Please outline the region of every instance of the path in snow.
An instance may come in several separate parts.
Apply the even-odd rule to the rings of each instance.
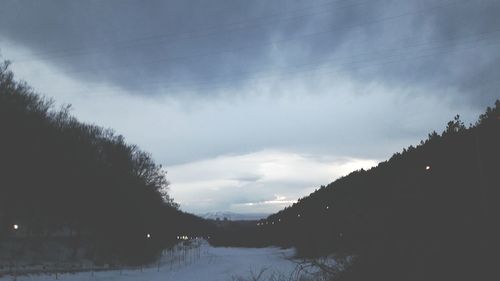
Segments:
[[[220,248],[212,247],[203,241],[198,248],[183,251],[171,252],[164,255],[160,264],[141,269],[113,270],[105,271],[58,274],[57,280],[66,281],[81,281],[85,280],[104,281],[164,281],[169,280],[182,281],[186,280],[217,281],[233,280],[234,277],[258,275],[261,270],[265,269],[264,275],[281,274],[288,276],[294,272],[296,264],[290,260],[294,253],[293,249],[265,248]],[[42,274],[27,276],[17,276],[17,281],[52,281],[56,279],[54,274]],[[0,281],[13,280],[13,276],[0,277]]]

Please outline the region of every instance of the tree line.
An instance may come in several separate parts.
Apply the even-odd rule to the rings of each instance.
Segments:
[[[368,170],[361,169],[318,189],[307,197],[259,222],[257,226],[264,245],[270,240],[272,244],[297,247],[300,256],[316,257],[333,253],[343,253],[354,256],[354,263],[348,270],[338,274],[335,280],[482,280],[494,273],[493,245],[498,239],[495,230],[499,220],[498,204],[500,181],[500,101],[496,100],[495,107],[488,107],[475,124],[465,125],[457,115],[441,134],[433,132],[417,146],[411,146],[375,167]]]
[[[200,234],[210,228],[209,223],[195,216],[181,212],[176,204],[168,194],[168,183],[164,168],[154,162],[150,154],[141,150],[138,146],[126,143],[124,137],[100,126],[80,122],[70,114],[70,105],[55,109],[54,101],[37,94],[26,83],[16,81],[7,61],[0,64],[0,241],[12,236],[14,231],[22,232],[25,237],[50,237],[52,233],[64,230],[71,233],[70,243],[75,251],[84,245],[91,257],[114,258],[128,262],[140,262],[153,258],[165,247],[174,243],[178,234]]]

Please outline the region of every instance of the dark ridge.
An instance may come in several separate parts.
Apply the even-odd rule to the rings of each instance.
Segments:
[[[95,261],[141,263],[153,259],[166,247],[173,245],[179,235],[206,236],[211,227],[210,223],[198,217],[179,211],[178,206],[168,194],[168,183],[164,169],[155,163],[150,154],[141,150],[135,145],[127,144],[123,136],[115,134],[112,130],[80,122],[69,113],[70,106],[55,110],[53,101],[36,94],[25,82],[17,82],[6,61],[0,65],[0,247],[6,247],[1,252],[18,256],[43,252],[45,243],[56,237],[71,250],[67,258],[87,258]]]
[[[337,280],[480,280],[484,277],[493,276],[493,244],[498,238],[493,235],[499,220],[498,204],[500,180],[500,101],[497,100],[493,108],[488,107],[476,123],[466,127],[457,115],[441,134],[433,132],[417,146],[411,146],[369,170],[358,170],[319,189],[291,206],[259,222],[260,236],[276,245],[295,246],[301,256],[314,257],[335,253],[353,254],[356,258],[352,268],[337,276]]]

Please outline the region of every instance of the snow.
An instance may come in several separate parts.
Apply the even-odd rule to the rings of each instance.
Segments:
[[[204,241],[199,240],[190,246],[180,246],[171,251],[165,252],[159,262],[143,268],[123,269],[100,271],[87,271],[75,273],[66,273],[57,275],[57,280],[72,281],[90,280],[101,281],[110,281],[114,280],[127,281],[139,281],[174,280],[178,281],[189,280],[221,281],[228,280],[236,280],[240,277],[250,278],[264,271],[261,281],[273,275],[290,276],[296,268],[296,263],[291,259],[294,254],[294,249],[282,249],[273,247],[263,248],[233,248],[213,247]],[[51,281],[56,279],[55,272],[33,275],[18,275],[16,281]],[[13,276],[2,276],[0,280],[14,280]]]

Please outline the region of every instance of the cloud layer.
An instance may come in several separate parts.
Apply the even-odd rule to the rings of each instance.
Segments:
[[[335,76],[338,72],[365,80],[374,80],[398,86],[417,83],[426,85],[456,88],[456,93],[483,106],[497,96],[495,78],[499,72],[500,2],[492,0],[473,1],[453,0],[436,2],[428,0],[332,1],[291,2],[287,1],[203,1],[150,1],[147,6],[141,1],[81,1],[75,2],[47,1],[42,4],[37,1],[2,1],[0,16],[0,33],[6,40],[5,44],[21,44],[33,50],[33,57],[10,57],[19,64],[28,64],[36,60],[56,65],[60,71],[86,81],[104,81],[112,83],[117,89],[134,89],[133,93],[141,95],[184,95],[188,92],[204,96],[219,95],[222,89],[234,89],[257,80],[288,77],[293,74],[304,76],[311,75],[320,70]],[[231,91],[231,96],[241,91]]]
[[[171,166],[169,170],[173,197],[188,211],[203,212],[218,208],[226,211],[243,212],[269,213],[294,203],[296,199],[330,181],[351,171],[363,168],[369,168],[377,163],[373,160],[328,157],[320,158],[309,155],[280,151],[263,151],[240,155],[226,155],[181,165]]]
[[[472,1],[391,0],[365,1],[320,0],[316,1],[149,1],[147,5],[142,1],[21,1],[5,0],[0,5],[0,50],[3,57],[12,60],[15,73],[39,91],[55,98],[60,103],[73,103],[74,114],[82,120],[113,128],[132,142],[153,153],[154,158],[167,167],[173,195],[188,209],[194,211],[267,211],[276,210],[348,171],[344,166],[352,162],[352,169],[384,159],[408,145],[417,143],[433,130],[440,131],[454,115],[460,114],[466,123],[473,122],[484,109],[498,98],[500,66],[500,2],[492,0]]]

